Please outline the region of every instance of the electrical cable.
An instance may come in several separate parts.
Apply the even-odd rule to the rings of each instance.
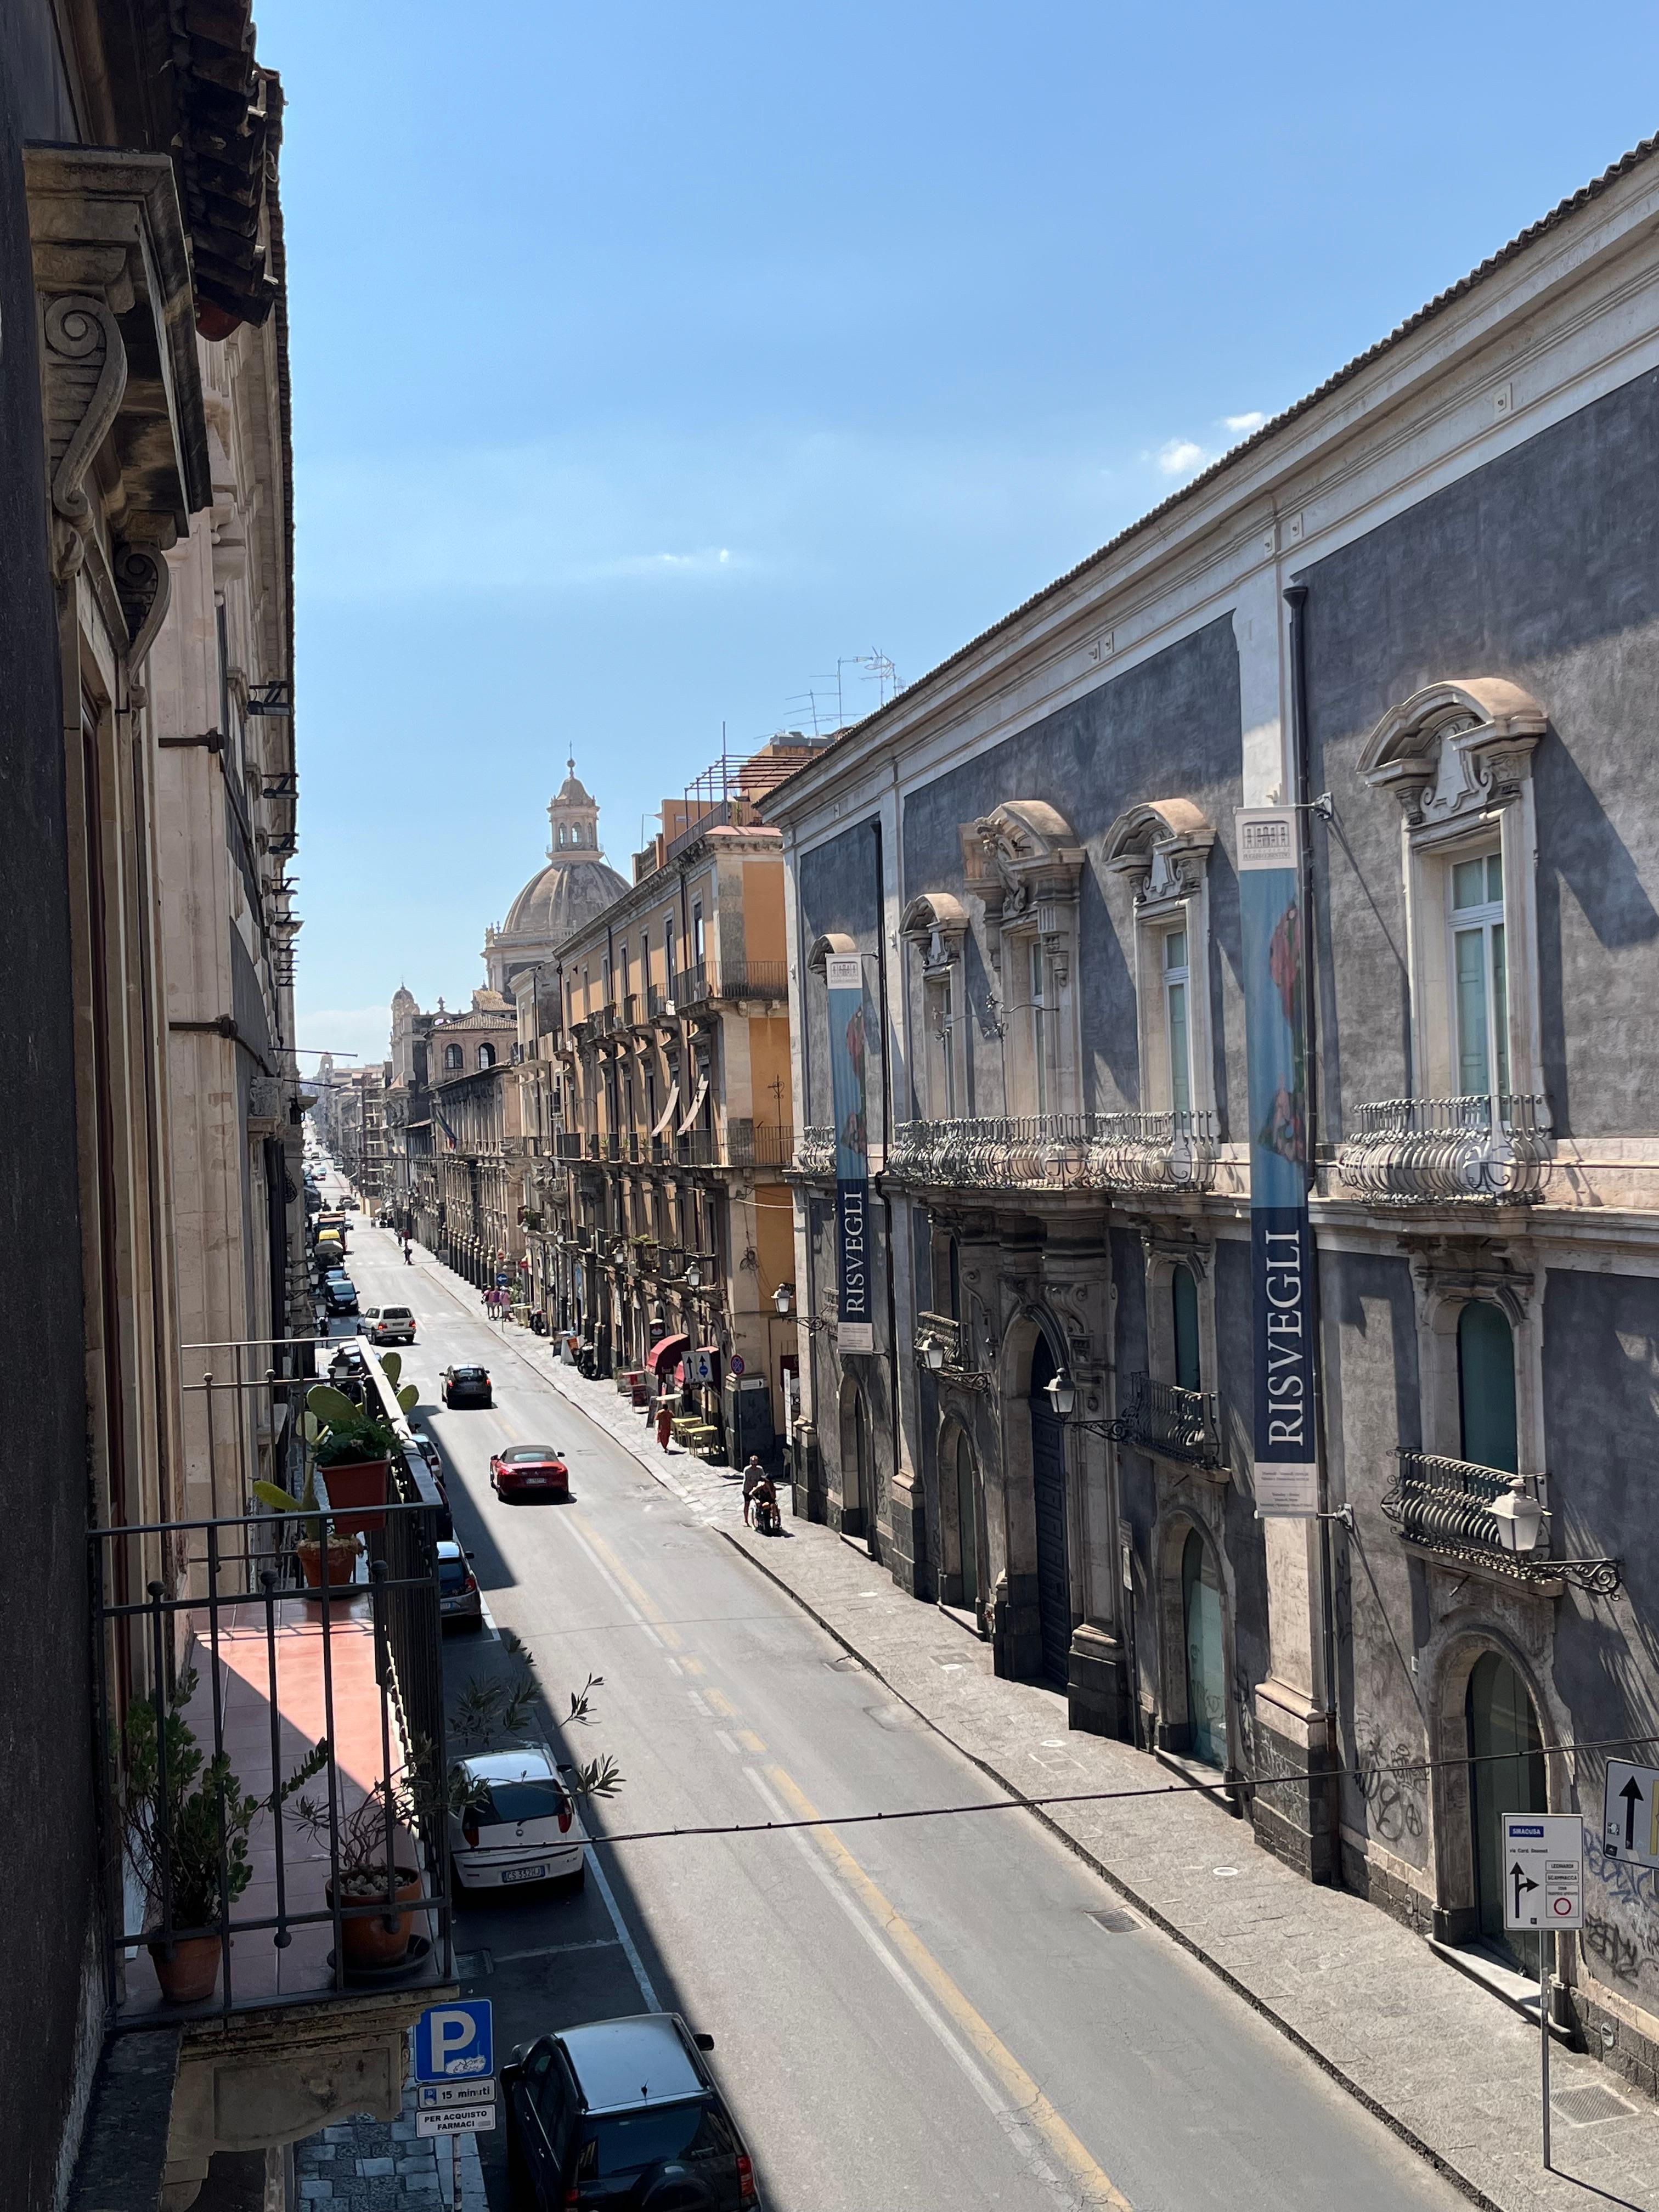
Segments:
[[[590,1843],[611,1844],[680,1838],[778,1833],[809,1829],[881,1824],[890,1826],[913,1820],[1013,1810],[1129,1801],[1176,1795],[1212,1796],[1212,1792],[1196,1782],[1179,1781],[1160,1785],[1040,1796],[1017,1796],[972,1803],[756,1822],[714,1823],[590,1835]],[[1499,1753],[1419,1761],[1391,1761],[1382,1765],[1326,1768],[1259,1778],[1239,1778],[1225,1786],[1254,1791],[1306,1783],[1393,1776],[1522,1759],[1659,1745],[1659,1734],[1540,1746],[1537,1753]]]

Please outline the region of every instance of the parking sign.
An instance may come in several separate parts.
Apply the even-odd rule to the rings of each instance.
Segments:
[[[490,2000],[463,2000],[428,2008],[417,2022],[414,2031],[415,2080],[418,2082],[433,2082],[491,2076],[494,2071],[492,2008]]]

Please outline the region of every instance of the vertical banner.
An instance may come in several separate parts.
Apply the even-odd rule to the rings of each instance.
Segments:
[[[838,1325],[836,1342],[841,1353],[874,1353],[868,1238],[868,1147],[866,1094],[866,1035],[862,962],[859,956],[830,955],[826,960],[832,1093],[836,1132]]]
[[[1309,1216],[1308,1073],[1297,817],[1293,808],[1241,810],[1237,815],[1249,1122],[1254,1380],[1254,1455],[1257,1510],[1263,1516],[1310,1517],[1319,1510],[1316,1437],[1313,1255]]]

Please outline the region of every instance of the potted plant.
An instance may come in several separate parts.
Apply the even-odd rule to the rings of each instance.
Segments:
[[[118,1758],[125,1848],[129,1862],[167,1929],[186,1933],[149,1936],[148,1946],[164,1997],[178,2004],[210,1997],[216,1985],[222,1947],[221,1902],[227,1911],[246,1887],[252,1874],[246,1845],[253,1821],[262,1810],[275,1809],[322,1768],[329,1756],[326,1740],[313,1748],[296,1771],[264,1799],[245,1794],[223,1752],[209,1759],[184,1716],[197,1686],[197,1671],[190,1668],[178,1680],[158,1727],[156,1703],[149,1697],[136,1698],[127,1712],[123,1735],[125,1758]]]
[[[357,1911],[342,1919],[342,1945],[346,1966],[378,1972],[398,1966],[404,1959],[413,1937],[413,1905],[424,1884],[419,1868],[409,1863],[413,1855],[409,1832],[419,1826],[432,1827],[447,1808],[447,1795],[439,1782],[430,1747],[418,1741],[407,1765],[371,1788],[361,1804],[337,1821],[331,1820],[327,1803],[301,1797],[295,1810],[298,1824],[318,1842],[326,1844],[332,1833],[338,1870],[337,1904],[343,1908],[381,1905],[380,1912]],[[395,1906],[387,1908],[389,1838]],[[331,1875],[325,1887],[331,1911],[337,1904],[336,1881]]]
[[[328,1583],[332,1589],[353,1583],[362,1544],[356,1535],[343,1534],[323,1512],[317,1495],[314,1464],[308,1468],[304,1489],[298,1498],[277,1484],[258,1481],[252,1486],[253,1496],[278,1513],[299,1516],[300,1530],[293,1547],[308,1589],[322,1588],[324,1554],[326,1547]]]

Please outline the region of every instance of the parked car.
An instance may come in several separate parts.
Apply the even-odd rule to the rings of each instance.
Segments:
[[[414,1344],[416,1340],[416,1323],[412,1310],[404,1306],[368,1308],[362,1314],[361,1332],[376,1345]]]
[[[336,1316],[356,1316],[359,1310],[356,1290],[349,1278],[339,1273],[330,1273],[325,1279],[323,1286],[324,1300],[329,1314]]]
[[[464,1810],[448,1812],[448,1832],[458,1888],[511,1887],[556,1878],[573,1889],[584,1886],[586,1838],[574,1800],[562,1782],[553,1753],[544,1743],[533,1743],[503,1751],[475,1755],[459,1761],[452,1771],[452,1800],[463,1799]]]
[[[436,1444],[426,1431],[411,1426],[410,1433],[413,1445],[433,1477],[441,1486],[445,1477],[444,1465]]]
[[[612,2212],[648,2203],[705,2206],[712,2212],[750,2212],[760,2203],[750,2157],[702,2055],[714,2048],[711,2037],[693,2034],[679,2014],[655,2013],[582,2025],[540,2038],[522,2055],[516,2048],[501,2072],[512,2201],[546,2212],[567,2207],[604,2207]]]
[[[467,1364],[446,1368],[441,1379],[441,1394],[444,1405],[450,1407],[464,1405],[489,1407],[493,1405],[493,1390],[490,1375],[483,1366]]]
[[[568,1468],[556,1448],[545,1444],[510,1445],[490,1457],[490,1481],[492,1489],[501,1497],[535,1494],[569,1498]]]
[[[440,1540],[436,1548],[441,1626],[460,1625],[480,1630],[483,1625],[483,1601],[469,1557],[456,1540]]]

